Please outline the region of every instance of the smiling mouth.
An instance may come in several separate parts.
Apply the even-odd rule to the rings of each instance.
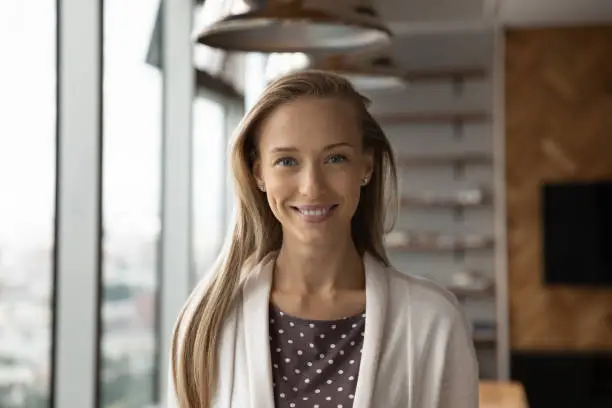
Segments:
[[[299,214],[308,221],[313,222],[319,222],[324,220],[328,218],[333,212],[338,205],[334,204],[329,206],[292,206],[291,208]]]

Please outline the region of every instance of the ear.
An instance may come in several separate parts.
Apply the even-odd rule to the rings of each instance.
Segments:
[[[363,177],[364,179],[371,180],[374,164],[374,153],[373,149],[369,148],[371,149],[366,149],[364,152],[364,172]]]
[[[253,172],[253,176],[257,185],[257,188],[265,192],[265,184],[262,177],[261,170],[261,163],[259,158],[256,158],[253,163],[253,167],[252,172]]]
[[[254,158],[252,170],[253,175],[257,182],[261,181],[261,165],[260,160],[261,159],[257,158],[255,160]]]

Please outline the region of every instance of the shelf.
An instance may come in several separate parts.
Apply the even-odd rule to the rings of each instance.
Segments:
[[[416,232],[414,231],[393,231],[385,235],[384,240],[385,247],[390,250],[412,252],[447,251],[462,251],[471,250],[490,249],[494,247],[494,240],[493,236],[486,234],[471,234],[451,235],[442,233],[427,231]]]
[[[446,288],[456,296],[461,299],[469,298],[472,299],[484,299],[491,298],[495,295],[494,287],[490,286],[486,288],[472,288],[456,286],[447,286]]]
[[[487,75],[487,70],[482,67],[455,67],[455,68],[420,70],[412,70],[405,73],[404,77],[407,81],[412,82],[439,81],[442,80],[457,80],[484,79]]]
[[[398,157],[398,165],[403,166],[416,166],[439,165],[467,164],[480,165],[491,165],[493,161],[490,155],[483,153],[460,153],[456,154],[409,156]]]
[[[486,250],[494,248],[494,243],[492,239],[489,239],[484,242],[476,244],[458,243],[450,245],[446,245],[428,244],[429,245],[414,243],[415,244],[395,245],[386,245],[386,248],[393,251],[408,252],[434,252],[457,251],[465,251]]]
[[[486,347],[495,347],[497,343],[497,331],[496,326],[486,323],[485,324],[476,322],[472,322],[472,334],[474,341],[477,346]]]
[[[413,124],[448,124],[474,122],[482,123],[489,119],[490,115],[486,112],[480,111],[468,111],[464,112],[425,112],[378,114],[374,115],[376,120],[382,125]]]
[[[483,347],[495,347],[497,342],[497,339],[495,333],[482,333],[482,334],[475,332],[473,336],[473,340],[476,346]]]
[[[406,196],[401,198],[400,202],[401,208],[463,208],[484,207],[490,205],[491,201],[489,196],[485,196],[480,201],[474,202],[464,202],[450,198],[441,198],[429,199],[413,196]]]

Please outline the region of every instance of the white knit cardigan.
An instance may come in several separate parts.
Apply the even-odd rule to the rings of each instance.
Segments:
[[[364,257],[366,284],[366,319],[364,341],[353,408],[478,408],[478,367],[470,331],[454,296],[445,290],[429,281],[402,273],[384,266],[367,253]],[[269,297],[275,256],[271,254],[255,267],[243,288],[241,296],[229,315],[222,333],[219,355],[219,377],[213,408],[274,408],[268,326]],[[169,376],[167,408],[178,408],[173,381]],[[188,315],[201,298],[204,288],[190,298],[187,305]]]

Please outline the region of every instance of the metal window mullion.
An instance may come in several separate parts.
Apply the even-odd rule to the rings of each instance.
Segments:
[[[194,96],[195,78],[192,60],[192,0],[164,0],[161,7],[162,35],[163,104],[162,195],[162,227],[160,247],[160,291],[159,318],[160,338],[159,385],[162,408],[167,398],[168,359],[172,332],[177,317],[191,289],[192,260],[192,182],[192,109]]]
[[[101,78],[102,72],[102,0],[58,0],[58,139],[55,282],[54,315],[54,362],[53,366],[54,384],[52,406],[56,408],[92,408],[98,406],[98,361],[100,325],[99,301],[100,283],[101,190],[102,134],[101,130],[102,102]]]

